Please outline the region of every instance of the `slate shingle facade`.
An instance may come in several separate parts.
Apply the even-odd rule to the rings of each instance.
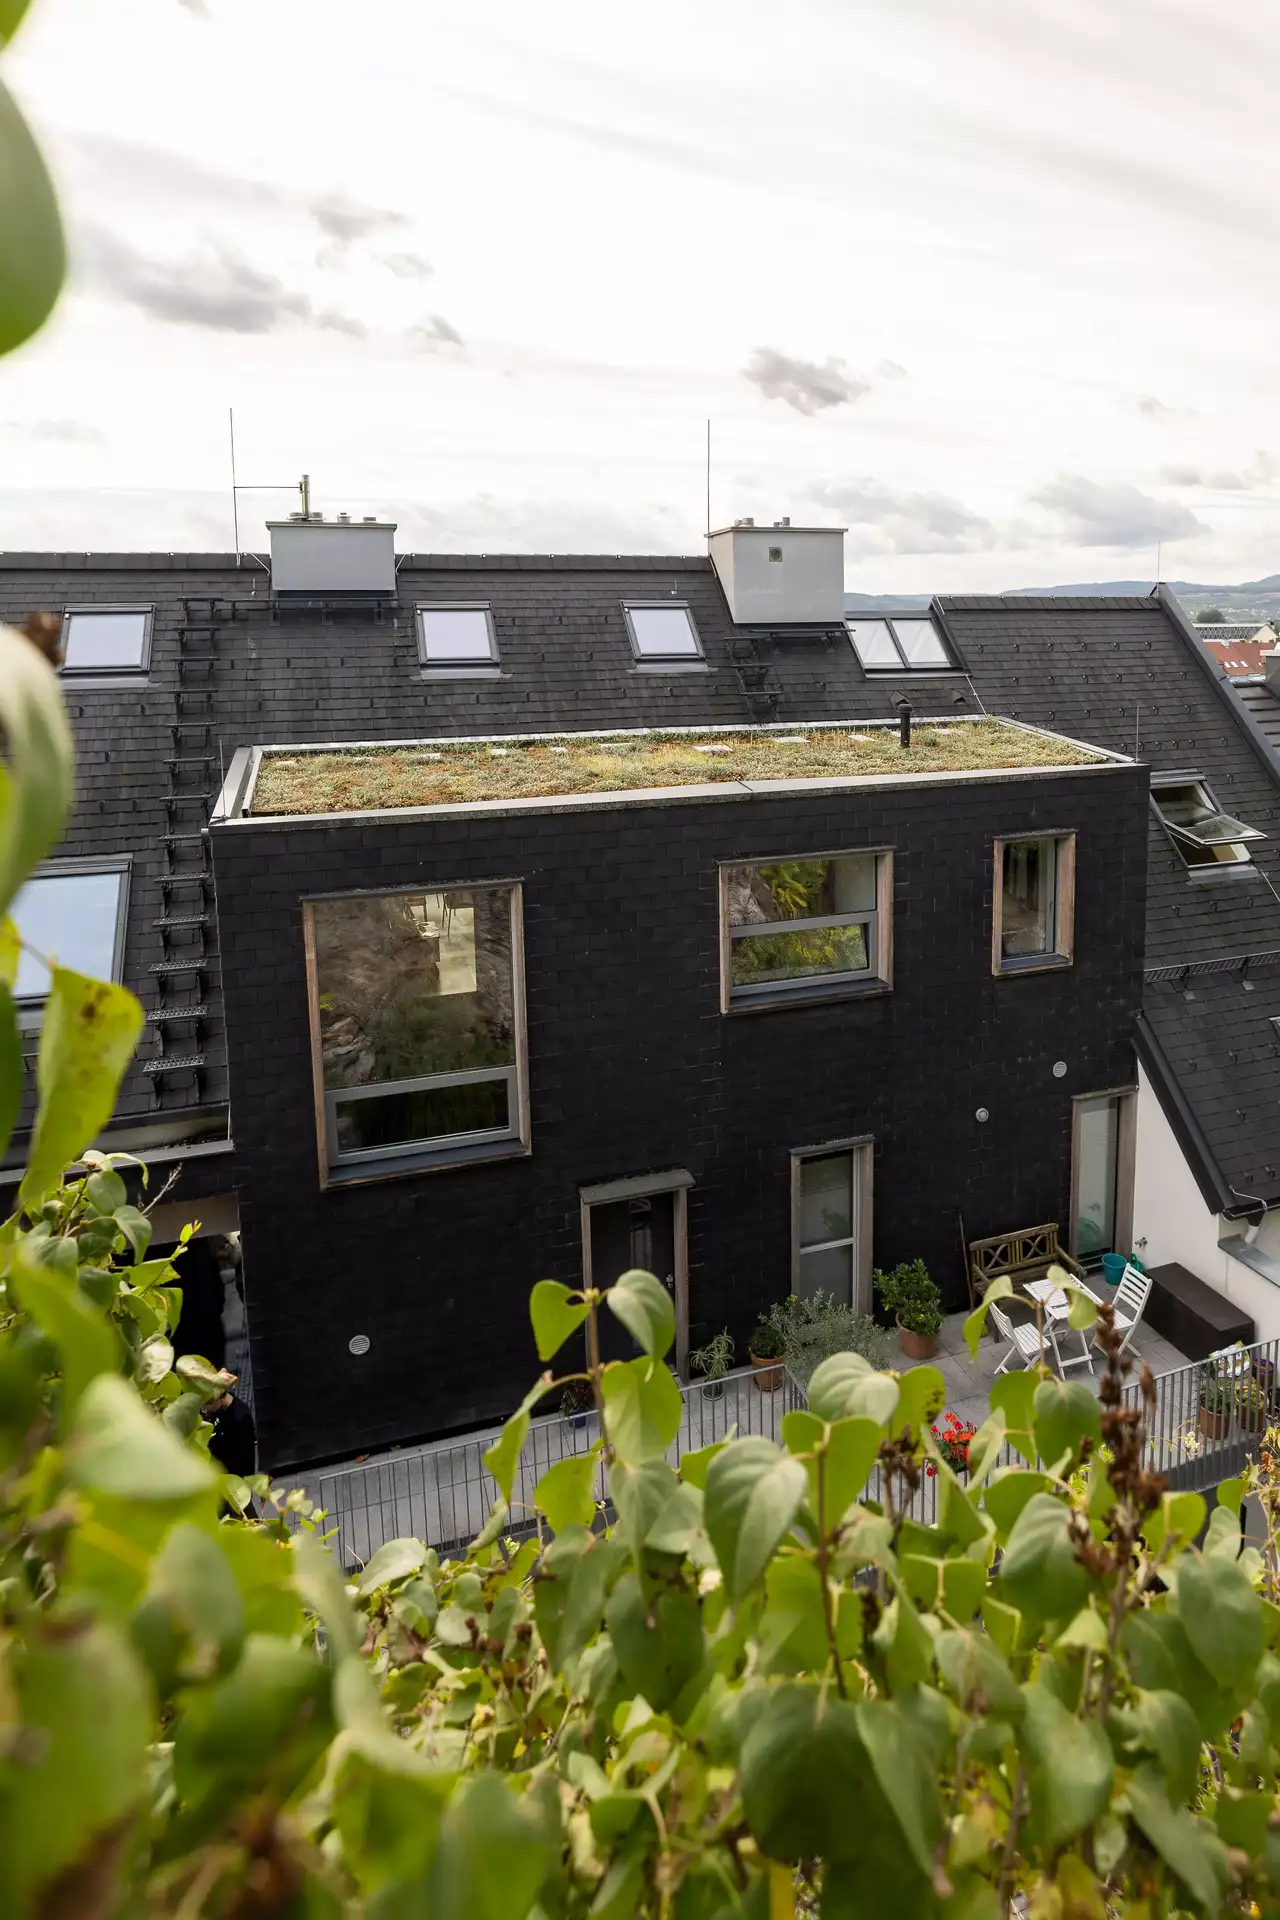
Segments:
[[[283,923],[271,872],[217,880],[236,889],[235,953],[230,951],[223,898],[222,957],[231,997],[224,1008],[212,890],[208,931],[157,929],[156,921],[187,917],[162,879],[171,867],[203,867],[208,854],[198,840],[165,850],[166,831],[198,832],[207,802],[173,799],[175,790],[211,794],[236,748],[249,744],[385,739],[599,727],[887,717],[906,696],[919,714],[1001,713],[1209,779],[1221,805],[1269,834],[1245,877],[1194,884],[1154,814],[1148,810],[1144,933],[1134,933],[1132,875],[1114,905],[1108,951],[1121,981],[1141,961],[1148,971],[1139,1034],[1167,1109],[1184,1104],[1206,1193],[1279,1195],[1280,1103],[1270,1089],[1270,955],[1280,953],[1280,903],[1275,892],[1280,786],[1275,752],[1166,595],[1156,600],[949,598],[933,603],[958,662],[954,674],[867,676],[840,628],[787,636],[733,627],[709,562],[685,557],[401,556],[396,604],[382,611],[273,605],[266,565],[249,555],[0,555],[0,618],[80,603],[153,605],[155,643],[145,684],[67,684],[80,755],[80,794],[63,853],[133,854],[125,976],[153,1013],[180,999],[208,1009],[200,1029],[148,1027],[149,1055],[199,1052],[201,1075],[148,1076],[141,1060],[124,1083],[118,1120],[160,1139],[226,1133],[229,1031],[245,1014],[238,947]],[[418,663],[412,607],[430,599],[489,601],[503,665],[497,680],[424,675]],[[937,1019],[923,1001],[918,1027],[931,1042],[906,1064],[900,1031],[886,1068],[922,1109],[988,1045],[978,1009],[950,1019],[940,990]],[[789,1071],[789,1048],[780,1040],[717,1113],[713,1133],[726,1166],[698,1176],[750,1214],[763,1178],[751,1165],[750,1129],[738,1121]],[[635,666],[621,610],[624,598],[688,600],[705,646],[707,672],[667,673]],[[925,850],[899,878],[899,916],[949,912],[948,869]],[[194,1199],[240,1178],[229,1148],[186,1163],[178,1192]],[[265,1149],[315,1173],[310,1104]],[[814,1022],[819,1064],[794,1071],[826,1083],[832,1011],[776,1018]],[[414,1195],[440,1176],[381,1188],[390,1220],[410,1219]],[[1037,1056],[1031,1037],[1005,1030],[1014,1051],[1000,1057],[1014,1084]],[[1128,1038],[1088,1044],[1120,1052],[1093,1086],[1132,1081]],[[172,977],[151,970],[208,947],[207,973]],[[662,963],[670,974],[688,965],[687,933],[670,931]],[[557,1232],[577,1243],[577,1217],[540,1237],[548,1261],[567,1258]],[[733,1073],[700,1037],[692,1060],[711,1079]],[[238,1096],[231,1107],[238,1150],[257,1122]],[[859,1017],[900,1022],[909,971],[885,1013],[859,1007]],[[245,1195],[247,1256],[266,1201]],[[291,945],[273,965],[292,993],[298,957]],[[1066,1219],[1064,1136],[1053,1212]],[[586,850],[609,875],[608,829]],[[281,1457],[301,1457],[301,1443],[284,1435],[274,1442]],[[453,1423],[429,1408],[407,1430]],[[346,1390],[339,1375],[325,1385],[329,1411]],[[945,981],[948,956],[933,943],[931,966]],[[976,1164],[963,1170],[975,1193],[989,1176]],[[193,753],[208,752],[207,767],[170,767]],[[306,1274],[287,1283],[295,1304],[306,1298]],[[1123,806],[1113,827],[1117,844],[1128,845]],[[883,1257],[906,1250],[893,1231]],[[594,1071],[608,1079],[608,1042]],[[994,1121],[983,1152],[996,1157]],[[284,1022],[306,1018],[300,999]],[[1072,1073],[1059,1094],[1083,1089]]]

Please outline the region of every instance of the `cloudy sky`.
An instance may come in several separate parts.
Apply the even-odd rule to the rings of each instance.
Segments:
[[[0,367],[0,547],[231,547],[228,406],[234,406],[240,480],[277,483],[311,472],[316,506],[395,516],[403,549],[697,551],[705,525],[705,420],[713,421],[712,515],[846,522],[849,585],[875,591],[960,590],[1154,574],[1229,582],[1280,570],[1275,323],[1280,310],[1280,120],[1274,97],[1280,14],[1205,0],[579,0],[37,0],[5,71],[44,141],[64,202],[75,264],[70,289],[46,334]],[[295,504],[285,492],[242,496],[242,545],[262,545],[262,518]]]

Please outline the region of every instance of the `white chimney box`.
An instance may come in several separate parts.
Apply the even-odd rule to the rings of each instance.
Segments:
[[[839,624],[844,618],[844,528],[793,527],[786,518],[766,527],[746,518],[708,535],[709,553],[735,623],[784,625]]]
[[[268,524],[271,549],[271,584],[274,592],[340,593],[344,592],[393,593],[396,589],[394,524],[367,521],[355,523],[343,516],[328,523],[316,514]]]

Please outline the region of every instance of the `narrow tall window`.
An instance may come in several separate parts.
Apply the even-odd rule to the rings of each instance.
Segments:
[[[508,886],[345,896],[307,904],[312,1025],[325,1161],[331,1172],[370,1161],[470,1157],[475,1149],[522,1140],[523,1016],[519,946],[519,890]]]
[[[64,611],[61,641],[64,674],[103,674],[144,672],[149,664],[152,622],[151,608],[69,608]]]
[[[993,942],[993,970],[998,973],[1067,965],[1073,956],[1074,835],[1000,839],[995,844],[996,873]]]
[[[791,1159],[792,1253],[792,1291],[806,1299],[820,1292],[863,1313],[871,1310],[872,1143],[870,1139],[836,1141],[793,1152]]]
[[[886,852],[865,852],[792,859],[760,865],[731,865],[721,869],[724,1007],[772,1001],[826,988],[889,983],[889,930],[891,919],[891,855]]]
[[[1079,1097],[1073,1103],[1072,1203],[1072,1250],[1080,1260],[1094,1259],[1109,1251],[1128,1252],[1131,1242],[1134,1157],[1137,1095],[1127,1090]]]
[[[852,1304],[856,1239],[854,1166],[852,1153],[842,1153],[802,1159],[799,1166],[798,1279],[796,1290],[803,1298],[824,1290],[843,1304]]]

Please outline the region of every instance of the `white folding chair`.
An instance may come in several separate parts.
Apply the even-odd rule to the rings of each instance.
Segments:
[[[1153,1285],[1151,1277],[1127,1263],[1112,1300],[1115,1323],[1125,1334],[1119,1353],[1123,1354],[1128,1348],[1143,1316]]]
[[[1001,1337],[1010,1343],[1008,1351],[995,1371],[997,1375],[1005,1371],[1016,1352],[1020,1357],[1024,1368],[1042,1360],[1052,1337],[1047,1341],[1042,1339],[1035,1323],[1016,1323],[994,1302],[990,1309],[990,1317]]]

